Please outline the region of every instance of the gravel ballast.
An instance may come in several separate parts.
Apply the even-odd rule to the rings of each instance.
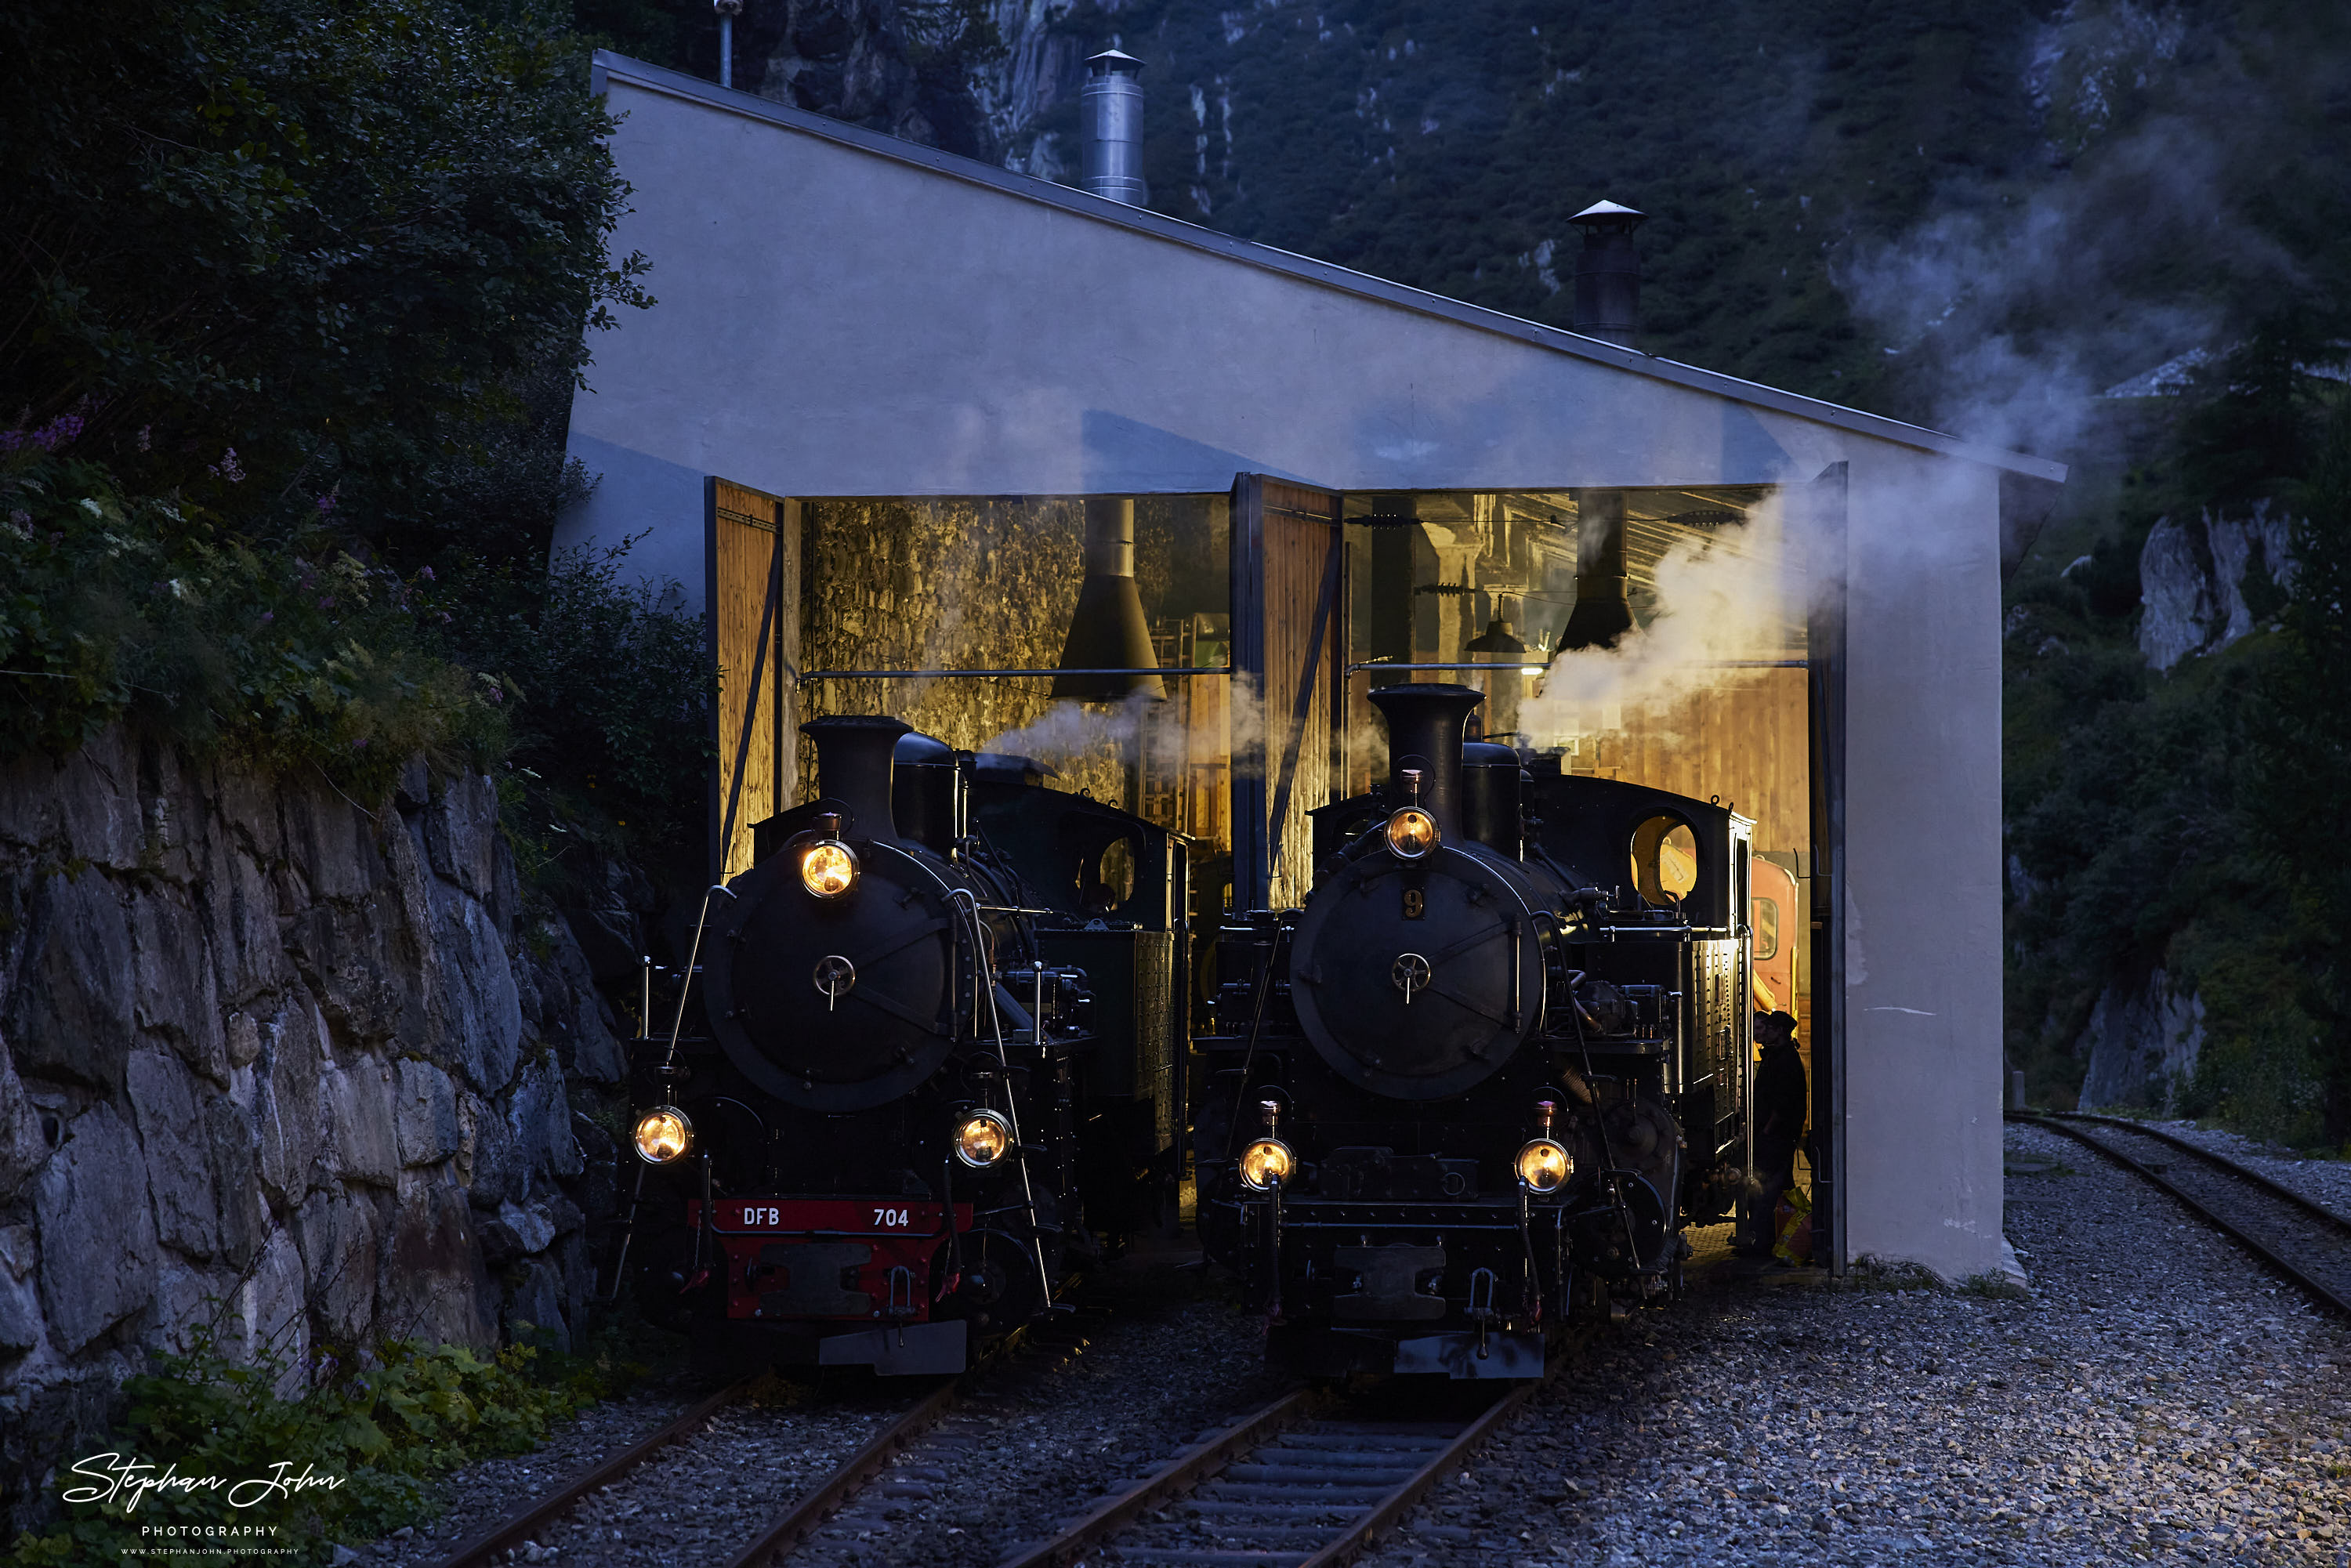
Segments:
[[[1056,1323],[1039,1343],[978,1380],[960,1405],[794,1554],[803,1563],[935,1563],[992,1568],[1010,1542],[1045,1536],[1060,1521],[1155,1467],[1178,1448],[1286,1386],[1261,1361],[1261,1321],[1199,1292],[1197,1273],[1158,1267],[1111,1281],[1092,1297],[1108,1304]],[[541,1531],[517,1560],[607,1568],[629,1564],[720,1564],[936,1383],[930,1379],[880,1379],[846,1370],[816,1385],[777,1378]],[[520,1505],[656,1427],[700,1396],[697,1388],[609,1406],[532,1455],[468,1467],[441,1483],[448,1512],[431,1525],[365,1548],[360,1562],[425,1568]]]
[[[1382,1565],[1802,1563],[2063,1565],[2137,1562],[2351,1563],[2351,1334],[2158,1192],[2078,1145],[2033,1128],[2009,1129],[2009,1209],[2005,1229],[2033,1276],[2029,1299],[1928,1288],[1792,1288],[1719,1278],[1667,1312],[1640,1313],[1598,1343],[1367,1561]]]

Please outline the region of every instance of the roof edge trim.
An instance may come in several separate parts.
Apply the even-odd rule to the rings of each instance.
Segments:
[[[2055,483],[2064,483],[2070,467],[2063,462],[1976,443],[1923,427],[1645,353],[1196,225],[1175,218],[778,103],[601,48],[592,56],[591,91],[602,97],[614,81],[771,124],[1009,195],[1318,285],[1724,398],[1900,444]]]

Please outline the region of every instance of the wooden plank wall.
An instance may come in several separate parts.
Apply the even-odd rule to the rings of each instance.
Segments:
[[[1812,841],[1806,670],[1789,668],[1757,671],[1723,685],[1701,689],[1669,702],[1624,710],[1620,727],[1584,739],[1585,754],[1571,760],[1570,767],[1702,799],[1717,798],[1756,822],[1752,841],[1758,850],[1802,852]]]
[[[718,668],[716,811],[723,817],[731,793],[738,753],[743,758],[743,780],[731,833],[721,850],[721,878],[732,878],[751,865],[754,826],[793,800],[798,747],[791,743],[798,718],[797,666],[799,612],[799,505],[722,481],[716,484],[713,609]],[[759,644],[759,628],[780,553],[782,579],[768,643]],[[758,674],[756,711],[747,711],[755,669]],[[747,724],[750,743],[742,744]]]
[[[1343,668],[1344,617],[1333,612],[1316,640],[1316,622],[1332,549],[1342,546],[1337,496],[1267,479],[1263,484],[1264,718],[1269,812],[1281,800],[1282,821],[1269,827],[1270,904],[1278,908],[1301,904],[1312,881],[1311,810],[1332,800],[1332,665]],[[1301,716],[1301,687],[1307,689]]]

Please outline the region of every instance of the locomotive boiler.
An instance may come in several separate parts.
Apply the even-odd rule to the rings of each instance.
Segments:
[[[1196,1042],[1208,1068],[1195,1133],[1202,1239],[1211,1256],[1239,1272],[1270,1314],[1270,1353],[1314,1375],[1365,1371],[1509,1378],[1540,1374],[1547,1329],[1575,1311],[1664,1298],[1678,1288],[1683,1228],[1729,1212],[1750,1165],[1745,1113],[1751,1035],[1744,909],[1749,824],[1722,806],[1613,780],[1540,771],[1508,747],[1463,741],[1466,718],[1483,698],[1457,685],[1410,685],[1373,691],[1390,732],[1390,768],[1384,787],[1317,812],[1317,879],[1301,909],[1249,914],[1221,931],[1214,1031]]]
[[[732,1358],[871,1366],[889,1375],[961,1370],[976,1345],[1044,1312],[1075,1270],[1154,1217],[1173,1176],[1172,1003],[1165,955],[1181,947],[1182,841],[1123,811],[1043,788],[1031,764],[956,751],[891,717],[840,716],[803,725],[818,748],[818,799],[758,825],[753,866],[714,893],[696,951],[705,1033],[640,1041],[633,1139],[643,1170],[628,1239],[640,1300],[653,1320],[728,1343]]]

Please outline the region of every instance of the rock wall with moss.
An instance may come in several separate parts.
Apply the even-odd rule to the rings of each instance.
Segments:
[[[23,758],[0,768],[0,1491],[8,1531],[36,1522],[54,1466],[106,1426],[122,1378],[203,1333],[230,1354],[277,1353],[298,1371],[318,1355],[400,1337],[487,1344],[528,1323],[567,1341],[592,1291],[589,1225],[613,1209],[615,1145],[596,1089],[625,1074],[613,1019],[564,920],[527,912],[488,777],[433,778],[417,763],[383,800],[361,805],[323,781],[290,783],[135,740],[119,727],[65,759]]]

